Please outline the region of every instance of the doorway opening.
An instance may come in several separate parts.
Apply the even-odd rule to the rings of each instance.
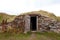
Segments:
[[[32,31],[36,31],[37,29],[37,17],[36,16],[32,16],[31,18],[30,16],[30,30]]]

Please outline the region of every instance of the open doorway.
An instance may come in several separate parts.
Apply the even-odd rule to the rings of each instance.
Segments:
[[[37,29],[37,17],[36,16],[32,16],[31,18],[30,16],[30,30],[32,31],[36,31]]]

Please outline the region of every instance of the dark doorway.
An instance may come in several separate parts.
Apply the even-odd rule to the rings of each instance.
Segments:
[[[36,26],[37,18],[38,17],[34,16],[30,18],[30,27],[31,31],[36,31],[37,27],[36,28],[37,24]]]

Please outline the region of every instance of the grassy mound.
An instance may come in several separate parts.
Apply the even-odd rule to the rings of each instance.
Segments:
[[[5,13],[0,13],[0,24],[4,18],[5,21],[7,19],[8,22],[11,22],[13,20],[15,20],[13,19],[17,16],[13,15],[9,15]]]

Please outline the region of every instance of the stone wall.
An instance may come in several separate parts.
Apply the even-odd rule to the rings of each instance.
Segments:
[[[12,21],[12,28],[14,26],[19,32],[24,32],[25,29],[25,21],[24,18],[25,16],[24,15],[20,15],[16,17],[15,19]],[[15,25],[15,26],[14,25]]]
[[[53,31],[59,33],[60,31],[60,22],[59,22],[56,20],[52,19],[48,17],[42,16],[38,16],[38,27],[39,29],[37,30],[42,31]]]
[[[29,15],[25,15],[24,19],[25,21],[25,33],[29,31],[30,31],[30,16]]]
[[[18,31],[16,32],[26,32],[30,31],[30,16],[34,16],[32,15],[36,16],[34,15],[38,16],[37,20],[38,19],[37,25],[38,23],[37,28],[39,29],[36,29],[40,32],[49,31],[53,31],[57,33],[60,33],[60,22],[58,22],[58,21],[45,16],[34,14],[36,15],[32,14],[31,15],[29,14],[27,15],[20,15],[16,17],[13,21],[6,24],[7,28],[7,29],[13,27],[11,28],[15,28],[13,29]],[[1,26],[0,27],[0,28],[4,26],[3,25]]]
[[[40,15],[36,15],[38,16],[38,29],[37,29],[39,32],[44,31],[53,31],[59,33],[60,31],[60,22],[58,22],[58,21],[45,16]],[[14,21],[14,22],[18,24],[15,24],[25,32],[30,31],[30,16],[28,15],[19,15],[21,16],[17,16]]]

